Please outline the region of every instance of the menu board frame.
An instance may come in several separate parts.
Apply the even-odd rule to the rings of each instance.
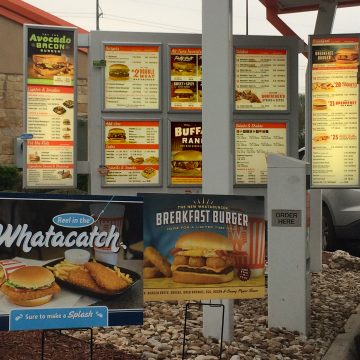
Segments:
[[[31,65],[29,61],[29,47],[28,36],[31,29],[37,30],[52,31],[62,31],[73,32],[73,43],[72,50],[73,64],[72,73],[73,84],[68,88],[72,87],[73,91],[73,107],[72,126],[71,130],[73,135],[73,142],[72,146],[73,150],[72,165],[73,167],[71,184],[67,185],[60,184],[52,185],[29,185],[27,180],[28,170],[27,161],[28,157],[27,140],[24,140],[23,153],[23,189],[63,189],[76,188],[77,176],[77,110],[78,106],[77,101],[77,85],[78,71],[77,67],[78,61],[78,35],[77,28],[75,27],[52,26],[32,24],[25,24],[23,28],[23,70],[24,78],[23,82],[24,86],[23,109],[23,128],[27,130],[27,124],[28,88],[29,66]],[[53,84],[51,85],[38,85],[41,86],[54,86]]]
[[[172,108],[171,103],[171,93],[172,95],[171,86],[171,53],[172,49],[177,48],[192,48],[190,49],[196,48],[200,49],[202,53],[202,45],[188,44],[168,44],[167,46],[167,50],[168,58],[167,56],[168,76],[168,85],[167,83],[168,91],[168,98],[167,111],[170,113],[200,113],[201,115],[202,109],[202,103],[200,109],[189,109],[185,108],[181,109],[176,109]],[[202,84],[202,77],[201,75],[201,81],[200,81]],[[197,96],[199,95],[194,95]]]
[[[172,181],[172,164],[171,166],[172,158],[172,133],[171,128],[173,123],[177,122],[188,123],[200,124],[201,127],[202,125],[202,120],[200,119],[191,118],[187,119],[183,119],[173,118],[173,117],[168,119],[168,151],[167,160],[168,180],[168,184],[167,184],[169,188],[201,188],[202,186],[202,179],[201,177],[201,182],[199,184],[193,183],[182,183],[174,184]]]
[[[313,40],[318,39],[357,39],[358,46],[360,46],[360,38],[359,34],[353,33],[347,34],[337,34],[315,35],[309,35],[309,64],[308,87],[307,99],[309,104],[308,109],[308,142],[309,146],[308,153],[308,158],[311,164],[311,176],[310,187],[316,189],[333,189],[337,188],[341,189],[352,188],[360,188],[360,147],[358,144],[357,152],[358,150],[357,163],[357,173],[358,175],[356,184],[335,184],[328,181],[327,183],[315,184],[313,174],[314,170],[312,161],[313,153],[313,131],[312,127],[313,115],[313,81],[312,83],[313,75]],[[360,109],[359,103],[360,99],[359,76],[357,73],[357,102],[358,122],[357,124],[358,130],[356,135],[358,140],[360,137],[360,123],[359,119]],[[357,70],[359,67],[359,59],[358,61]],[[358,48],[358,57],[360,53]],[[356,143],[359,144],[359,139]]]
[[[153,117],[142,118],[138,117],[134,118],[130,117],[106,115],[102,117],[102,150],[101,157],[103,166],[106,166],[105,151],[105,131],[106,133],[105,122],[108,121],[121,121],[132,122],[136,123],[145,121],[158,122],[159,145],[158,164],[159,168],[158,173],[158,177],[159,181],[155,183],[145,183],[123,184],[107,184],[106,181],[105,176],[102,176],[101,183],[101,188],[132,188],[136,187],[155,188],[160,188],[163,184],[163,158],[162,151],[163,147],[162,141],[163,137],[161,124],[163,119],[160,117],[153,118]]]
[[[268,119],[247,119],[249,120],[244,119],[238,120],[240,119],[235,119],[233,123],[233,138],[232,136],[234,157],[233,166],[233,184],[234,188],[267,188],[267,183],[260,183],[250,184],[246,183],[244,184],[240,184],[236,182],[236,160],[237,162],[236,155],[236,124],[243,123],[264,123],[271,124],[280,123],[285,125],[285,132],[286,140],[285,138],[286,150],[286,155],[289,155],[290,137],[289,121],[286,119],[266,120]]]
[[[245,43],[243,44],[238,43],[234,43],[233,52],[233,112],[236,114],[243,114],[247,113],[256,114],[270,113],[271,114],[275,113],[284,114],[288,114],[292,112],[291,105],[290,95],[291,83],[291,79],[290,68],[292,63],[291,56],[291,50],[288,46],[284,45],[274,46],[269,46],[265,47],[260,45],[258,46],[255,44],[250,45]],[[236,49],[246,49],[253,50],[257,49],[264,50],[282,50],[286,51],[286,77],[287,75],[286,84],[286,100],[287,108],[283,110],[279,110],[259,109],[236,109],[236,93],[235,89],[236,85]]]
[[[136,112],[150,112],[148,111],[157,112],[162,112],[162,107],[163,89],[162,91],[163,74],[162,70],[163,64],[163,44],[159,42],[122,42],[106,41],[102,41],[102,59],[105,59],[105,46],[117,46],[132,47],[130,46],[139,47],[159,47],[158,57],[159,55],[158,72],[158,107],[156,108],[110,108],[106,107],[106,102],[105,95],[106,97],[105,80],[105,67],[101,68],[102,73],[101,75],[102,83],[101,87],[102,91],[102,112],[125,112],[129,113]]]

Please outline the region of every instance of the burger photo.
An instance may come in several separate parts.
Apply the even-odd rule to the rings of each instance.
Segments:
[[[202,167],[202,152],[194,150],[185,150],[174,153],[171,164],[172,168],[172,172],[177,173],[182,173],[185,175],[201,175]]]
[[[114,143],[125,143],[126,141],[126,133],[124,129],[120,128],[111,128],[108,133],[107,138],[109,142]]]
[[[191,89],[187,88],[179,88],[174,90],[174,94],[172,98],[170,99],[173,101],[194,101],[194,93]]]
[[[358,60],[358,51],[354,48],[342,48],[336,51],[335,60],[337,64],[353,64],[357,62]]]
[[[71,137],[72,136],[68,133],[65,133],[62,135],[63,139],[70,139]]]
[[[232,243],[224,236],[218,233],[206,232],[190,232],[180,236],[176,242],[175,247],[171,252],[174,257],[171,268],[172,272],[172,278],[174,282],[194,284],[212,284],[225,283],[231,281],[234,277],[233,267],[226,254],[233,251]]]
[[[54,78],[52,77],[61,73],[66,73],[69,64],[66,56],[61,55],[45,54],[36,54],[32,56],[33,70],[38,74],[45,78]]]
[[[174,61],[172,64],[172,74],[174,75],[183,76],[187,76],[196,75],[196,67],[195,63],[191,62],[179,61]]]
[[[326,110],[327,108],[327,103],[326,99],[314,99],[313,102],[313,110]]]
[[[109,79],[112,80],[129,80],[129,71],[130,71],[127,65],[123,64],[114,64],[109,66]]]
[[[13,303],[20,306],[30,307],[43,305],[49,302],[55,294],[60,293],[60,287],[56,284],[54,275],[51,271],[43,267],[37,266],[27,266],[16,270],[9,274],[7,280],[2,285],[0,289],[9,299]]]

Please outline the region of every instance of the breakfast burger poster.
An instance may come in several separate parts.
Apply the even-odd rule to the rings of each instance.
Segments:
[[[143,307],[142,256],[129,251],[131,244],[142,240],[142,200],[136,197],[76,196],[33,194],[5,194],[0,196],[0,330],[29,330],[75,328],[88,328],[96,326],[139,325],[143,323]]]
[[[264,198],[250,196],[183,194],[142,194],[144,201],[144,301],[226,299],[259,298],[264,296],[265,288],[264,266],[265,262],[265,237]]]

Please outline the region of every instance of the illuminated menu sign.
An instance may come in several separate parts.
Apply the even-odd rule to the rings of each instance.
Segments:
[[[282,122],[237,122],[235,125],[235,181],[236,185],[256,185],[267,184],[267,154],[272,153],[283,155],[287,155],[287,150],[286,123]]]
[[[182,122],[176,121],[171,122],[171,157],[170,161],[171,173],[171,185],[197,185],[201,184],[202,178],[202,127],[201,122],[191,121]]]
[[[25,141],[25,157],[24,186],[30,188],[74,187],[75,182],[74,175],[75,164],[74,137],[76,98],[76,94],[74,82],[75,76],[75,46],[76,33],[74,29],[64,28],[47,28],[26,26],[25,61],[26,66],[25,83],[26,104],[25,113],[25,133],[31,134],[31,140]]]
[[[288,110],[287,79],[287,51],[279,49],[249,49],[237,48],[235,51],[235,110],[265,110],[284,111]]]
[[[316,187],[337,186],[351,187],[359,185],[359,124],[358,119],[359,115],[358,102],[359,93],[357,80],[359,47],[358,39],[351,37],[336,37],[332,38],[324,38],[312,39],[311,53],[312,57],[312,123],[311,129],[312,159],[312,185]]]
[[[136,121],[118,120],[105,120],[104,140],[105,148],[105,160],[104,164],[110,172],[104,177],[104,185],[112,186],[125,185],[150,185],[159,184],[159,121],[149,120]]]
[[[128,110],[149,109],[156,110],[160,108],[160,46],[132,45],[105,45],[105,58],[106,62],[105,71],[105,109],[123,109]]]
[[[201,110],[202,104],[202,48],[173,47],[170,51],[170,110]]]

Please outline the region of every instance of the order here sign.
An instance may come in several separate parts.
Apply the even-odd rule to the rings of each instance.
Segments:
[[[281,227],[300,227],[301,225],[301,210],[297,210],[277,209],[273,209],[272,212],[272,226]]]

